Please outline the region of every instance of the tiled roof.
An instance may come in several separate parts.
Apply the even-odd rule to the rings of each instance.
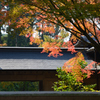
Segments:
[[[31,70],[31,69],[34,70],[56,70],[58,66],[59,67],[62,67],[65,62],[71,58],[75,56],[75,54],[71,54],[71,53],[64,49],[61,50],[63,50],[62,54],[63,52],[63,56],[60,56],[56,58],[52,57],[48,57],[48,54],[44,53],[41,53],[42,48],[34,48],[30,47],[32,48],[28,47],[30,48],[26,47],[0,47],[0,69],[5,69],[10,70],[8,69],[16,70],[16,69],[20,70],[18,69],[23,70],[28,70],[26,69]],[[85,53],[84,52],[85,57],[88,62],[92,61],[91,60],[90,61]],[[80,49],[78,50],[82,50],[84,49]]]

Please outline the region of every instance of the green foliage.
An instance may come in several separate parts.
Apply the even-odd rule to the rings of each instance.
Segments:
[[[38,91],[39,89],[39,82],[34,82],[24,81],[26,82],[23,81],[19,82],[21,81],[17,82],[13,82],[15,81],[11,82],[10,81],[8,82],[0,82],[0,91]]]
[[[1,38],[1,42],[2,44],[7,43],[7,39],[8,35],[6,34],[2,34]]]
[[[58,68],[57,71],[58,74],[57,75],[60,80],[57,81],[59,82],[54,82],[54,83],[53,87],[54,91],[95,91],[94,88],[96,85],[96,84],[89,85],[85,85],[83,82],[77,81],[77,80],[73,75],[71,72],[67,73],[64,71],[63,72],[61,68]],[[81,63],[83,68],[84,64]],[[83,77],[86,78],[86,75]]]

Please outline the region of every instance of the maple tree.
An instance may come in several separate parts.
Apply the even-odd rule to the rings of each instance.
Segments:
[[[100,0],[27,0],[23,0],[19,1],[15,0],[0,0],[3,4],[8,6],[9,4],[10,9],[6,16],[6,23],[8,20],[9,25],[13,25],[16,28],[20,28],[22,29],[20,34],[28,36],[32,36],[32,34],[34,34],[32,27],[29,26],[33,19],[34,21],[33,17],[41,21],[38,22],[34,24],[38,25],[38,29],[36,30],[41,30],[41,32],[48,32],[52,34],[55,32],[55,28],[54,30],[55,25],[58,25],[65,29],[67,30],[65,31],[72,32],[70,33],[74,35],[70,38],[75,42],[77,42],[77,40],[81,40],[80,39],[87,44],[88,44],[94,47],[99,53],[100,51],[100,42],[99,44],[100,33],[99,28],[100,30],[99,23],[99,19],[100,17],[99,12],[100,8],[99,3],[100,5]],[[53,42],[55,43],[48,43],[48,47],[52,45],[52,46],[56,47],[55,51],[62,50],[60,50],[59,46],[68,47],[68,43],[63,43],[55,41]],[[30,37],[31,44],[34,42],[39,44],[42,42],[43,42],[38,36],[38,38]],[[89,42],[85,41],[84,38],[81,37],[84,36],[88,39]],[[69,50],[73,50],[75,48],[73,47]],[[43,45],[41,46],[45,46],[45,43],[44,42]],[[51,47],[50,50],[48,48],[48,52],[49,51],[51,51]],[[59,37],[57,38],[63,38],[61,37],[57,36]],[[53,50],[54,52],[54,48],[52,48]],[[28,16],[25,15],[27,14]],[[42,22],[42,27],[41,25]],[[24,26],[24,30],[23,28]],[[57,39],[56,37],[55,39]],[[47,47],[46,50],[47,51]],[[71,45],[72,47],[72,44]]]

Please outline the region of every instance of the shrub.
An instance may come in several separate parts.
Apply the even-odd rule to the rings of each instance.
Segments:
[[[95,91],[94,88],[96,85],[96,84],[89,85],[85,85],[83,81],[85,78],[90,78],[90,77],[93,73],[90,68],[92,63],[87,66],[87,64],[84,59],[83,55],[81,53],[77,53],[76,55],[77,56],[67,61],[62,68],[58,68],[57,71],[58,74],[57,75],[60,80],[57,81],[59,82],[54,82],[54,83],[53,87],[54,91]]]

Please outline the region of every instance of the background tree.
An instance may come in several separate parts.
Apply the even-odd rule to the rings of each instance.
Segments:
[[[20,82],[16,81],[11,81],[13,82],[9,81],[8,82],[4,81],[6,82],[0,82],[0,91],[39,91],[39,82],[35,82],[25,81],[18,81]]]
[[[0,44],[2,44],[2,40],[1,36],[2,38],[2,34],[1,30],[3,30],[3,24],[5,23],[5,19],[7,14],[8,8],[4,6],[4,5],[1,1],[0,4]]]
[[[15,34],[8,34],[7,41],[7,46],[18,46],[25,47],[30,46],[29,42],[30,44],[29,38],[27,38],[24,36],[19,36],[18,34],[14,35]]]

